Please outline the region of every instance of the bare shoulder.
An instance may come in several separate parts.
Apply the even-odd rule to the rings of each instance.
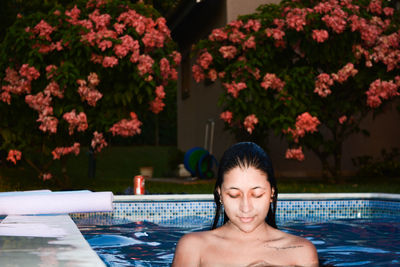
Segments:
[[[302,237],[297,236],[289,234],[287,234],[286,239],[286,246],[289,248],[293,248],[292,253],[292,254],[296,260],[296,266],[318,266],[318,256],[317,251],[314,245],[308,240]]]
[[[179,241],[176,247],[173,261],[172,265],[173,267],[186,266],[199,266],[201,257],[201,252],[204,248],[205,241],[207,240],[207,236],[209,235],[209,230],[204,232],[197,232],[189,233],[183,236]]]
[[[201,244],[207,237],[209,231],[206,231],[202,232],[194,232],[186,234],[179,240],[178,245],[178,246],[182,246],[191,245],[189,246],[197,245],[201,245]]]

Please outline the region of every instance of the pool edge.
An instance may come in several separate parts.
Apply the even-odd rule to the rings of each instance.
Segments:
[[[400,201],[400,194],[386,193],[282,193],[278,195],[278,200],[314,200],[337,199],[385,199],[389,200]],[[170,194],[166,195],[114,195],[114,202],[145,201],[209,201],[214,199],[214,196],[211,194]]]

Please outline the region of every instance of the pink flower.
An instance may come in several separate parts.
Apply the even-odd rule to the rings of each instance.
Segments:
[[[148,55],[140,55],[138,60],[138,62],[139,60],[137,68],[138,66],[139,73],[142,77],[143,76],[147,73],[151,73],[153,72],[152,67],[154,63],[154,60]]]
[[[98,133],[96,130],[93,134],[93,138],[91,142],[91,146],[96,152],[100,152],[102,149],[108,145],[104,138],[102,133]]]
[[[319,43],[321,43],[327,40],[329,36],[328,32],[325,30],[313,30],[312,34],[312,38],[315,40]]]
[[[144,78],[145,81],[150,82],[153,80],[153,76],[151,75],[146,75],[148,76]]]
[[[176,80],[174,81],[178,80],[178,73],[176,69],[175,68],[171,68],[170,71],[170,79],[172,80]]]
[[[261,84],[261,85],[266,91],[269,87],[270,88],[277,90],[278,92],[282,91],[285,85],[285,82],[278,78],[275,74],[271,73],[266,73],[266,74],[263,79],[263,81]]]
[[[296,118],[296,129],[302,131],[306,132],[310,132],[312,133],[317,131],[317,127],[320,123],[320,122],[317,117],[314,117],[307,112],[304,112]]]
[[[169,59],[163,58],[160,61],[159,65],[160,67],[161,75],[163,78],[163,80],[167,81],[169,78],[171,74],[171,69],[170,64],[168,60]]]
[[[173,60],[177,66],[178,65],[179,65],[181,61],[181,54],[179,52],[175,51],[173,51],[171,55],[172,55],[173,59]]]
[[[255,32],[256,32],[261,28],[261,24],[259,20],[257,20],[249,19],[245,25],[242,27],[244,28],[248,31],[253,30]]]
[[[100,55],[93,54],[92,53],[91,58],[90,60],[95,63],[100,64],[102,64],[103,60],[104,57]]]
[[[333,3],[335,3],[332,1],[327,1],[325,2],[321,2],[317,4],[314,8],[314,10],[318,13],[322,14],[330,12],[334,7]]]
[[[35,67],[29,67],[29,65],[27,64],[23,64],[20,69],[19,71],[20,75],[25,77],[30,81],[38,79],[40,76],[40,74],[38,70],[37,71]]]
[[[386,16],[393,16],[394,12],[394,9],[389,7],[385,7],[384,9],[383,7],[383,11]]]
[[[400,33],[393,33],[389,35],[383,35],[377,39],[377,43],[374,48],[374,50],[370,58],[373,58],[376,63],[380,61],[387,66],[387,71],[392,71],[400,65],[400,56],[399,49],[400,37]],[[365,52],[363,53],[368,55]]]
[[[155,92],[156,94],[156,98],[152,101],[150,103],[150,109],[153,113],[157,114],[162,111],[165,105],[165,103],[163,103],[162,99],[166,98],[165,97],[164,87],[161,85],[159,86],[157,86]]]
[[[96,29],[99,30],[106,28],[108,27],[106,26],[110,23],[111,17],[109,14],[100,14],[100,13],[98,9],[94,9],[96,10],[89,14],[89,18],[96,24]]]
[[[220,118],[229,124],[231,123],[233,117],[233,113],[230,111],[225,111],[220,114]]]
[[[117,33],[117,34],[121,35],[125,29],[126,27],[126,25],[118,23],[114,23],[113,28],[114,26],[114,28]]]
[[[214,41],[220,42],[226,40],[228,37],[227,33],[225,32],[221,29],[214,29],[210,35],[209,36],[209,40]]]
[[[62,156],[73,153],[76,155],[78,155],[80,152],[80,144],[76,142],[73,146],[69,147],[59,147],[55,148],[52,152],[53,157],[54,161],[56,159],[60,159],[61,157]]]
[[[7,161],[10,161],[14,163],[14,164],[18,163],[16,162],[21,159],[22,153],[18,150],[9,150],[7,158]]]
[[[50,34],[56,29],[43,20],[42,20],[32,29],[33,33],[38,34],[39,37],[44,37],[46,40],[51,41]]]
[[[114,52],[117,57],[122,58],[126,56],[128,54],[129,50],[128,48],[124,46],[119,44],[120,45],[115,45],[114,48]]]
[[[253,36],[252,36],[246,40],[243,44],[243,49],[255,49],[256,47],[255,37]]]
[[[97,86],[98,85],[100,81],[97,74],[95,73],[90,73],[88,77],[88,81],[90,85],[95,86]]]
[[[350,76],[354,77],[358,72],[359,71],[355,69],[353,64],[351,63],[347,63],[343,68],[339,70],[337,74],[331,74],[331,75],[333,79],[334,80],[340,83],[342,83],[346,81]]]
[[[33,109],[39,112],[42,112],[46,108],[50,106],[52,98],[51,97],[49,94],[44,95],[43,92],[40,92],[35,95],[26,95],[25,98],[25,102]]]
[[[382,102],[382,100],[386,100],[395,96],[396,96],[400,95],[400,94],[397,90],[399,86],[391,80],[392,81],[382,81],[378,79],[376,80],[370,84],[369,90],[366,92],[367,96],[367,105],[372,108],[376,108],[379,107]]]
[[[368,8],[367,9],[372,12],[370,13],[375,13],[379,15],[382,13],[382,1],[380,0],[372,0],[368,6]]]
[[[97,101],[102,98],[103,95],[98,91],[96,89],[92,89],[86,86],[80,86],[78,89],[78,93],[80,94],[82,101],[86,100],[89,106],[96,106]]]
[[[198,65],[194,64],[192,67],[192,71],[194,80],[199,83],[200,82],[205,79],[205,75],[202,68]]]
[[[237,83],[235,82],[230,83],[232,84],[227,83],[223,83],[223,85],[227,90],[228,93],[231,93],[234,98],[237,98],[239,93],[239,91],[243,90],[243,89],[247,88],[247,87],[246,83],[242,82]]]
[[[208,73],[208,77],[210,80],[214,82],[216,79],[217,81],[218,75],[218,74],[216,70],[214,69],[210,69]]]
[[[1,92],[0,96],[0,100],[9,105],[11,104],[11,96],[9,92],[8,91],[4,91],[2,92]]]
[[[132,49],[131,48],[132,53],[130,59],[131,62],[134,63],[138,62],[139,61],[140,51],[140,46],[138,41],[136,39],[134,42],[134,45]]]
[[[334,81],[333,80],[330,76],[329,74],[324,73],[317,75],[317,79],[315,83],[315,87],[314,92],[321,96],[322,97],[326,97],[330,94],[331,94],[330,86],[332,86]]]
[[[341,116],[338,120],[340,124],[342,124],[347,121],[347,116],[343,115],[344,116]]]
[[[259,80],[261,77],[260,73],[260,69],[256,68],[254,70],[246,66],[248,68],[246,68],[249,72],[250,73],[253,75],[256,80]],[[282,90],[284,86],[284,81],[283,83]],[[278,88],[280,87],[279,85]]]
[[[150,110],[155,114],[156,114],[160,113],[163,109],[165,105],[165,103],[163,103],[162,99],[157,97],[152,101],[150,103]]]
[[[283,40],[284,35],[285,37],[285,32],[278,28],[267,28],[266,30],[265,28],[265,32],[269,38],[270,37],[272,36],[275,40]]]
[[[253,114],[251,114],[246,117],[243,124],[246,130],[251,134],[255,127],[255,126],[253,125],[258,124],[258,118]]]
[[[7,67],[6,71],[6,75],[3,80],[4,81],[10,84],[4,85],[0,88],[5,92],[4,97],[5,95],[7,99],[7,96],[11,97],[9,93],[17,94],[19,95],[25,93],[30,93],[31,89],[31,81],[20,76],[19,76],[18,72],[11,68]]]
[[[52,79],[54,75],[55,75],[58,68],[56,67],[58,66],[53,65],[49,65],[45,68],[46,72],[46,75],[47,79]]]
[[[131,118],[130,120],[124,119],[119,122],[114,124],[110,129],[109,131],[112,132],[113,136],[118,135],[122,135],[120,136],[127,137],[132,136],[136,134],[140,134],[142,132],[141,131],[140,127],[142,123],[138,120],[137,115],[133,112],[130,113]]]
[[[231,42],[236,43],[240,43],[245,39],[246,35],[237,29],[233,29],[231,33],[230,33],[228,37]]]
[[[170,31],[167,25],[167,22],[165,18],[164,17],[161,17],[157,18],[155,23],[156,23],[158,30],[166,37],[170,37]]]
[[[101,51],[105,51],[106,49],[111,48],[113,44],[112,41],[108,40],[99,40],[97,41],[98,49],[99,47]]]
[[[331,13],[323,16],[322,19],[328,27],[332,28],[332,30],[338,34],[342,33],[345,29],[346,25],[346,21],[347,15],[341,8],[335,8]]]
[[[118,59],[113,56],[105,56],[103,60],[103,64],[102,62],[103,67],[113,67],[118,64]]]
[[[299,138],[303,137],[305,133],[304,131],[299,131],[295,129],[293,129],[290,127],[288,127],[288,130],[284,129],[281,131],[285,134],[291,134],[292,137],[294,142],[297,143],[299,142]]]
[[[229,59],[233,59],[235,56],[237,52],[237,51],[236,47],[232,46],[221,46],[219,50],[223,57]]]
[[[209,66],[212,62],[213,58],[211,54],[207,52],[205,52],[201,54],[198,59],[197,62],[203,69],[208,69]]]
[[[52,95],[61,99],[62,98],[64,97],[63,93],[60,89],[58,83],[54,81],[51,81],[46,87],[44,91],[45,94],[49,96]]]
[[[52,179],[52,174],[50,173],[43,173],[40,178],[44,181]]]
[[[102,98],[102,94],[97,90],[96,90],[95,86],[99,84],[99,82],[100,82],[96,73],[90,73],[88,77],[89,82],[88,86],[86,81],[78,78],[77,82],[79,85],[78,92],[81,97],[82,101],[87,101],[89,106],[96,106],[97,101]]]
[[[128,11],[121,13],[117,20],[119,22],[134,28],[139,35],[141,35],[145,32],[146,28],[146,22],[147,22],[145,17],[139,14],[134,10],[129,9]]]
[[[152,48],[156,47],[160,48],[164,46],[165,36],[164,34],[163,34],[159,31],[155,29],[151,29],[150,31],[146,32],[146,33],[142,39],[143,44],[148,48]]]
[[[75,128],[77,128],[77,131],[83,132],[84,131],[88,128],[87,118],[85,113],[83,112],[81,112],[77,115],[75,111],[75,109],[74,109],[70,112],[68,112],[63,115],[63,119],[67,121],[69,124],[69,135],[72,135],[74,132]]]
[[[285,156],[286,159],[295,159],[299,161],[303,161],[305,158],[302,149],[302,147],[298,147],[300,148],[287,149]]]
[[[236,29],[238,29],[243,26],[243,21],[241,20],[236,20],[232,21],[229,23],[228,24],[231,28]]]
[[[296,118],[295,129],[290,128],[290,126],[287,130],[283,130],[283,133],[287,134],[291,134],[294,142],[298,144],[300,138],[304,137],[307,132],[311,132],[312,133],[317,131],[317,127],[320,123],[320,122],[317,117],[315,117],[311,116],[308,112],[304,112]]]
[[[44,132],[50,132],[51,134],[55,134],[57,131],[58,120],[57,118],[53,116],[49,116],[44,113],[40,113],[39,116],[40,117],[36,120],[39,122],[41,122],[41,124],[39,127],[40,130]]]
[[[165,97],[165,93],[164,88],[161,84],[160,86],[157,86],[155,91],[156,95],[157,98],[164,99]]]
[[[286,15],[286,22],[289,28],[297,29],[295,30],[297,31],[301,31],[303,30],[305,25],[306,25],[306,17],[307,13],[308,13],[306,9],[294,8],[293,7]]]
[[[81,11],[78,9],[76,5],[72,8],[72,9],[68,11],[69,10],[65,11],[65,15],[70,17],[71,18],[70,22],[74,22],[78,21],[79,16]]]

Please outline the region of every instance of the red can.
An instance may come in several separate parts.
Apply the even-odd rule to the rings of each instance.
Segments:
[[[145,180],[143,176],[142,175],[138,175],[134,177],[134,194],[137,195],[141,195],[145,194]]]

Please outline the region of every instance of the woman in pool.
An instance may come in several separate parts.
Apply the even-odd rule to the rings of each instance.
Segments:
[[[177,245],[172,266],[176,267],[205,266],[253,266],[318,266],[318,256],[314,245],[308,240],[278,230],[275,221],[276,202],[278,193],[270,159],[267,155],[258,145],[248,142],[234,144],[225,152],[220,161],[217,179],[214,192],[214,197],[217,207],[212,230],[208,231],[190,233],[183,236],[179,241]],[[223,225],[217,228],[222,205],[224,210]]]

